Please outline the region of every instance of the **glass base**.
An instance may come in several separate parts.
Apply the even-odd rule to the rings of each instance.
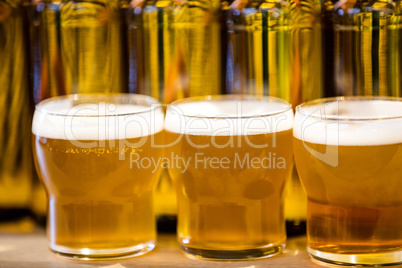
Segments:
[[[251,260],[270,257],[275,255],[281,252],[285,248],[285,244],[276,246],[270,246],[257,248],[253,249],[239,250],[213,250],[205,249],[193,248],[179,244],[182,251],[190,258],[195,259],[216,260],[214,261],[237,260],[239,261],[244,260]]]
[[[337,254],[324,252],[312,249],[307,246],[307,250],[310,256],[321,264],[327,264],[347,266],[373,267],[390,266],[395,265],[402,264],[402,250],[395,251],[382,253],[348,254]]]
[[[154,249],[157,242],[153,240],[148,242],[144,243],[131,247],[120,248],[112,249],[97,249],[83,248],[79,249],[60,246],[54,244],[50,244],[50,248],[52,252],[63,258],[73,260],[82,260],[86,261],[95,260],[103,260],[120,259],[129,258],[142,255]]]

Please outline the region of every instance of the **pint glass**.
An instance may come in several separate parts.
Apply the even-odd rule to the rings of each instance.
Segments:
[[[293,113],[291,107],[286,101],[273,97],[261,97],[241,95],[233,95],[221,96],[194,97],[173,102],[168,108],[165,121],[166,141],[170,151],[167,163],[176,190],[178,203],[178,243],[186,255],[209,259],[241,259],[266,257],[276,254],[284,248],[286,240],[285,223],[283,209],[283,193],[286,180],[290,175],[293,164],[292,153],[292,135]]]
[[[334,264],[379,266],[387,264],[402,263],[402,196],[400,192],[402,185],[402,99],[389,97],[340,97],[336,98],[321,99],[305,103],[297,107],[294,128],[294,150],[297,169],[308,197],[307,227],[308,239],[308,252],[314,259]]]
[[[50,249],[64,257],[72,257],[76,259],[117,258],[143,254],[155,247],[155,221],[152,206],[152,191],[161,171],[161,164],[151,160],[162,157],[163,152],[159,145],[163,142],[163,127],[164,113],[156,100],[148,96],[123,94],[109,95],[82,95],[78,94],[47,99],[36,106],[32,128],[36,167],[47,192],[48,200],[48,222],[47,231]],[[134,161],[139,159],[145,159],[141,165]]]

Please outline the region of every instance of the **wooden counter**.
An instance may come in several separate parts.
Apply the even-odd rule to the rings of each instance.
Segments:
[[[40,229],[28,234],[20,234],[0,233],[0,267],[27,267],[56,268],[61,267],[65,268],[84,267],[105,267],[109,268],[140,267],[212,267],[216,268],[223,267],[249,268],[266,267],[274,268],[287,267],[301,268],[304,267],[321,267],[311,261],[307,254],[305,249],[306,241],[306,237],[299,237],[288,239],[287,249],[282,253],[276,256],[262,260],[235,262],[223,262],[196,260],[190,259],[180,252],[176,244],[176,240],[174,235],[164,234],[159,236],[157,246],[152,252],[145,255],[128,259],[105,262],[78,262],[65,260],[58,257],[49,251],[44,229]]]

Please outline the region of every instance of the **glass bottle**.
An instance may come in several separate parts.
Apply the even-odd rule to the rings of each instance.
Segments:
[[[33,171],[31,147],[31,135],[30,131],[32,111],[30,95],[29,62],[28,13],[28,4],[23,0],[0,0],[0,78],[1,92],[0,96],[1,108],[0,125],[1,129],[0,148],[0,223],[23,219],[30,214],[31,191],[33,178]],[[33,227],[28,224],[22,229],[25,231]]]
[[[228,94],[247,94],[275,96],[285,99],[295,106],[307,99],[321,96],[320,74],[316,72],[317,65],[313,62],[320,62],[320,56],[319,21],[313,19],[318,16],[316,3],[276,1],[235,1],[227,4],[223,26],[226,30],[226,38],[221,38],[225,53],[222,60],[224,69],[222,72],[224,77],[223,86]],[[298,177],[295,167],[293,172],[287,183],[284,207],[288,235],[304,234],[306,225],[306,197]]]
[[[401,68],[402,59],[401,26],[401,1],[384,1],[380,0],[374,1],[331,1],[327,0],[322,2],[322,31],[323,63],[323,79],[325,91],[325,96],[352,95],[374,95],[401,96],[402,73]]]
[[[64,0],[60,1],[48,0],[39,0],[35,2],[33,19],[31,26],[33,53],[33,76],[35,103],[51,96],[76,93],[113,92],[123,92],[127,91],[125,64],[126,59],[124,45],[122,41],[124,37],[122,29],[123,20],[120,13],[120,0],[100,0],[80,1]]]
[[[127,80],[128,74],[127,68],[126,37],[124,29],[125,20],[120,0],[88,0],[84,1],[62,0],[34,0],[32,7],[32,17],[30,23],[31,55],[32,59],[31,74],[33,85],[33,95],[35,104],[49,97],[67,94],[82,93],[95,93],[128,92]],[[43,189],[38,180],[34,188],[34,199],[33,211],[43,222],[46,214],[46,197]]]
[[[224,49],[227,51],[226,57],[222,60],[225,64],[226,68],[224,72],[225,80],[225,89],[227,94],[242,94],[267,95],[279,97],[289,101],[290,99],[290,83],[289,79],[290,71],[290,49],[289,4],[284,1],[248,1],[238,2],[236,1],[229,5],[226,20],[227,38]]]
[[[301,103],[306,101],[320,98],[323,96],[322,73],[321,33],[320,14],[320,1],[316,0],[291,0],[289,3],[291,32],[290,43],[291,72],[290,79],[290,101],[294,108]],[[287,221],[287,230],[289,235],[294,235],[306,233],[307,202],[307,198],[297,173],[296,167],[294,167],[291,178],[288,182],[285,209],[285,213]]]
[[[221,93],[220,74],[220,37],[219,12],[220,2],[215,0],[178,1],[166,0],[127,1],[127,21],[129,81],[129,92],[134,93],[139,93],[153,96],[163,103],[168,104],[175,100],[183,97],[216,94]],[[175,221],[177,212],[175,191],[167,171],[165,170],[156,188],[155,195],[155,209],[158,216],[158,229],[164,231],[175,231],[176,227]]]

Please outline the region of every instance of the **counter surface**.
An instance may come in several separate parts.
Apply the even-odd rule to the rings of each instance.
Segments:
[[[82,262],[70,261],[62,259],[49,251],[46,238],[45,231],[41,229],[29,234],[16,234],[0,233],[0,267],[42,267],[44,268],[49,267],[56,268],[60,267],[71,268],[78,267],[85,268],[96,267],[119,268],[142,267],[210,267],[218,268],[223,267],[249,268],[268,267],[272,268],[289,267],[301,268],[304,267],[321,267],[311,261],[305,249],[306,243],[305,236],[288,239],[287,247],[284,252],[273,257],[260,260],[236,262],[224,262],[195,260],[187,258],[179,249],[176,244],[175,235],[165,234],[159,235],[157,247],[152,252],[145,255],[128,259],[116,260],[112,261]]]

